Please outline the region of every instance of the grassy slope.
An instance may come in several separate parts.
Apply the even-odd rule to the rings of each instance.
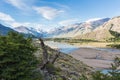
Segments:
[[[103,29],[101,30],[99,30],[92,32],[82,35],[76,36],[75,38],[89,39],[98,40],[99,41],[106,40],[112,37],[113,37],[109,31],[110,30]]]

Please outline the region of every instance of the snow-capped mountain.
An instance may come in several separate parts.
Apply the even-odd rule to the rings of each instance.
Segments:
[[[116,33],[120,33],[120,16],[112,18],[111,19],[102,25],[98,27],[94,30],[91,32],[81,35],[78,35],[74,38],[78,38],[89,39],[102,40],[108,40],[110,38],[115,37],[110,33],[110,29],[112,31],[118,32]]]
[[[46,32],[45,32],[38,28],[27,27],[23,26],[19,26],[19,27],[14,28],[15,31],[26,34],[31,34],[37,37],[43,37],[44,36],[45,37],[46,36]]]
[[[14,30],[1,24],[0,25],[0,33],[1,35],[5,35],[10,31],[14,31]]]
[[[56,36],[58,36],[65,33],[70,33],[68,32],[72,31],[78,27],[78,24],[72,24],[74,25],[64,26],[57,28],[55,28],[51,30],[50,30],[49,34],[49,38],[51,35],[51,37]]]
[[[111,18],[102,18],[104,19],[100,19],[88,21],[82,23],[78,23],[70,25],[57,28],[55,28],[54,30],[50,30],[52,31],[49,33],[50,36],[55,37],[73,37],[78,35],[85,34],[92,31],[98,27],[102,25],[110,19]]]
[[[26,34],[31,34],[37,37],[53,37],[64,38],[62,37],[66,38],[71,37],[76,38],[91,39],[95,39],[97,40],[104,39],[102,40],[110,38],[112,36],[109,31],[110,30],[120,33],[120,17],[118,16],[119,17],[110,18],[112,19],[108,18],[104,18],[102,19],[92,20],[86,21],[82,23],[76,23],[71,25],[65,26],[60,27],[56,28],[53,29],[48,32],[43,31],[42,29],[38,28],[29,27],[21,26],[14,28],[15,31]],[[2,25],[0,23],[0,34],[7,34],[8,31],[12,30],[14,30],[10,28]]]
[[[104,19],[91,20],[81,23],[77,23],[66,26],[64,26],[56,28],[53,29],[48,32],[44,31],[43,30],[39,28],[35,28],[31,27],[21,26],[14,28],[15,31],[26,34],[31,34],[37,37],[75,37],[75,36],[88,33],[94,30],[98,27],[102,25],[110,19],[108,18],[102,18]]]
[[[116,16],[118,17],[115,17],[111,19],[106,23],[102,26],[100,27],[97,28],[99,29],[107,29],[107,30],[111,29],[113,31],[119,32],[120,34],[120,16]]]

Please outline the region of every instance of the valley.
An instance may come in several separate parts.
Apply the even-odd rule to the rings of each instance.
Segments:
[[[120,57],[120,50],[115,48],[119,48],[120,40],[119,35],[120,37],[120,24],[119,26],[120,21],[120,17],[118,15],[117,17],[109,18],[103,18],[94,20],[86,21],[81,23],[77,23],[66,26],[64,26],[56,28],[53,29],[48,32],[44,31],[43,30],[39,28],[35,28],[23,26],[19,26],[15,28],[11,29],[7,29],[8,27],[1,25],[0,24],[1,29],[5,27],[5,29],[8,33],[9,30],[14,30],[20,33],[29,35],[29,34],[34,36],[34,38],[38,38],[42,37],[45,41],[45,44],[52,48],[56,50],[58,50],[73,57],[78,60],[82,61],[89,66],[94,68],[95,69],[108,69],[110,65],[116,56]],[[113,46],[114,48],[112,48]]]
[[[72,45],[71,45],[67,43],[57,42],[52,41],[48,41],[44,43],[47,43],[45,44],[52,48],[58,50],[60,50],[62,52],[72,56],[73,57],[78,60],[83,61],[83,63],[87,64],[89,66],[94,67],[92,68],[100,70],[109,69],[111,64],[112,62],[113,64],[113,61],[116,56],[120,57],[120,50],[118,49],[116,49],[104,46],[107,44],[107,45],[109,44],[113,44],[111,43],[98,43],[98,42],[93,44],[91,43],[85,44],[87,43],[79,44],[81,43],[76,43]],[[100,44],[104,44],[103,46]],[[97,47],[96,45],[97,43]]]
[[[0,0],[0,80],[120,80],[120,0]]]

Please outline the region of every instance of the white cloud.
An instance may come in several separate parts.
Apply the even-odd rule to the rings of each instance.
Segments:
[[[57,9],[50,7],[46,6],[40,7],[36,7],[35,8],[34,3],[38,1],[32,0],[5,0],[5,2],[23,11],[28,13],[29,10],[30,14],[29,12],[30,15],[33,11],[36,11],[38,14],[43,15],[41,16],[48,20],[52,20],[53,19],[65,11],[64,10],[63,8],[69,8],[63,5],[54,3],[54,5],[60,6],[62,9],[62,10]]]
[[[59,22],[58,24],[59,24],[63,26],[69,25],[75,23],[79,21],[78,19],[71,19],[67,20],[64,20]]]
[[[23,23],[15,21],[15,19],[13,19],[10,15],[0,12],[0,21],[4,22],[4,23],[13,28],[16,27],[20,26],[33,27],[37,29],[37,28],[45,30],[45,29],[49,29],[46,27],[49,25],[40,24],[36,23],[24,22]]]
[[[21,24],[17,22],[9,15],[1,12],[0,13],[0,21],[2,21],[7,24],[13,27],[18,26]]]
[[[48,7],[34,7],[32,8],[38,12],[36,13],[38,13],[44,17],[44,18],[48,20],[52,20],[53,19],[59,15],[61,15],[59,14],[65,12],[62,10],[58,10],[54,8]]]
[[[0,12],[0,20],[5,21],[14,21],[14,20],[10,15]]]
[[[21,26],[21,23],[15,22],[11,22],[13,23],[7,23],[13,27],[16,27]]]
[[[41,30],[41,29],[45,31],[49,31],[50,29],[49,27],[48,29],[48,25],[43,24],[36,23],[24,22],[18,22],[13,18],[9,15],[5,13],[0,12],[0,21],[1,21],[10,27],[13,28],[20,26],[32,27],[37,30]],[[51,26],[52,29],[53,25],[50,25],[49,25],[50,26]]]
[[[23,10],[28,8],[29,7],[25,4],[24,0],[6,0],[6,2],[19,9]]]
[[[22,25],[27,26],[29,23],[24,22],[26,23],[20,23],[16,21],[15,22],[15,18],[14,20],[10,15],[0,12],[0,21],[2,21],[6,24],[10,25],[12,27],[17,27]]]
[[[102,19],[100,18],[94,18],[90,19],[84,22],[90,22]]]

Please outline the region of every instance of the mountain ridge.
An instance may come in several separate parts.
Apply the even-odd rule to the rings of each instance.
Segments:
[[[42,29],[38,28],[29,27],[23,26],[19,26],[13,29],[10,28],[10,29],[21,33],[30,34],[34,35],[36,37],[44,37],[59,38],[71,38],[86,39],[91,39],[98,40],[102,39],[100,40],[105,40],[109,38],[114,37],[110,34],[109,30],[112,29],[110,30],[115,31],[119,33],[120,33],[120,16],[116,17],[114,17],[110,19],[111,18],[103,18],[95,20],[87,21],[81,23],[77,23],[66,26],[63,26],[50,30],[50,32],[43,31]],[[2,31],[4,32],[3,28]]]
[[[111,18],[103,18],[101,19],[92,21],[86,22],[75,24],[70,25],[61,27],[60,29],[60,27],[54,30],[50,33],[52,36],[53,37],[72,37],[83,34],[93,31],[93,30],[102,25],[110,19]],[[67,30],[66,28],[67,26]]]
[[[0,33],[1,35],[5,35],[10,31],[14,31],[12,28],[5,26],[1,24],[0,25]]]
[[[13,29],[15,30],[15,31],[26,34],[31,34],[35,36],[36,37],[45,37],[46,36],[46,32],[42,31],[41,29],[37,29],[30,27],[23,26],[19,26]]]
[[[113,38],[114,37],[110,32],[109,30],[114,31],[120,33],[120,16],[116,17],[114,17],[109,20],[109,21],[98,27],[93,31],[85,34],[83,35],[79,35],[74,37],[77,38],[83,38],[81,39],[85,38],[83,39],[89,39],[102,40],[106,40],[110,38]]]

